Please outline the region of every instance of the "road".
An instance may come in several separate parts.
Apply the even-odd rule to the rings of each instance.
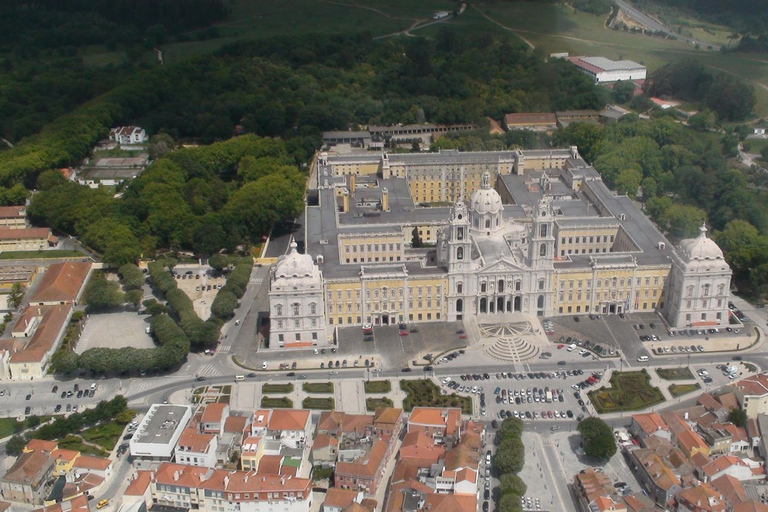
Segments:
[[[633,6],[625,0],[615,0],[615,2],[622,11],[629,17],[653,31],[662,32],[679,39],[681,36],[668,28],[657,20],[647,15]],[[686,41],[693,45],[698,45],[701,47],[708,48],[711,46],[713,51],[719,51],[720,47],[711,43],[697,40],[690,38],[685,38]]]

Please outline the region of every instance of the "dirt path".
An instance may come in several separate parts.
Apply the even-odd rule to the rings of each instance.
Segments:
[[[471,7],[479,13],[485,18],[491,22],[504,29],[511,32],[521,39],[524,43],[532,49],[535,49],[535,45],[525,38],[516,30],[506,26],[491,17],[472,4]],[[536,32],[530,32],[535,33]]]
[[[328,0],[320,0],[326,3],[341,6],[347,7],[351,7],[369,10],[391,19],[410,20],[414,20],[418,23],[420,21],[424,21],[416,18],[402,17],[393,16],[385,12],[380,10],[373,7],[355,4],[351,4],[339,2]]]

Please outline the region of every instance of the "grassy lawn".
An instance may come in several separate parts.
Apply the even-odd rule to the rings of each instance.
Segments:
[[[294,390],[294,386],[290,383],[286,384],[273,384],[265,383],[262,388],[262,392],[266,394],[283,394],[290,393]]]
[[[293,404],[292,400],[286,397],[274,398],[276,397],[263,397],[261,401],[261,408],[292,408]]]
[[[321,383],[305,383],[301,386],[303,390],[308,393],[333,393],[334,388],[333,383],[327,382]]]
[[[669,368],[661,369],[663,368],[656,369],[658,376],[666,380],[691,380],[695,378],[689,368],[685,367],[679,368]]]
[[[768,146],[768,139],[748,139],[743,142],[743,147],[746,152],[754,154],[760,154],[763,149]]]
[[[64,438],[57,441],[59,448],[78,451],[82,454],[102,457],[106,457],[108,454],[105,450],[83,443],[83,439],[75,435],[68,435]]]
[[[81,434],[85,440],[103,447],[110,452],[120,439],[121,436],[124,429],[124,425],[121,425],[112,420],[111,422],[84,430]]]
[[[694,391],[700,389],[700,385],[697,383],[693,384],[673,384],[669,386],[669,391],[672,397],[678,397]]]
[[[5,251],[0,254],[0,259],[6,260],[13,259],[40,259],[63,258],[81,258],[86,257],[84,254],[78,251],[62,250],[47,250],[45,251]]]
[[[394,407],[393,401],[386,397],[382,397],[380,398],[366,398],[366,409],[369,411],[374,411],[379,408],[388,407]]]
[[[663,393],[657,388],[649,385],[650,376],[643,370],[634,372],[614,372],[610,380],[611,388],[602,388],[588,393],[589,397],[598,413],[604,413],[624,411],[639,410],[664,401]]]
[[[15,418],[0,418],[0,438],[4,438],[18,432],[24,430],[24,423],[16,421]]]
[[[334,403],[335,403],[333,398],[311,398],[307,397],[302,402],[302,407],[305,409],[334,410]]]
[[[366,393],[389,393],[391,390],[391,385],[390,381],[386,380],[380,380],[376,381],[368,381],[364,383],[364,388]]]
[[[439,388],[430,380],[404,380],[400,382],[401,389],[407,393],[403,403],[403,407],[406,412],[410,412],[415,406],[434,407],[460,407],[463,414],[472,414],[472,402],[470,398],[456,395],[455,393],[448,395],[442,395]]]

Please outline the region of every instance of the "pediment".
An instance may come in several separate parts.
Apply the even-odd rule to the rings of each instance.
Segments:
[[[482,268],[479,272],[479,274],[495,274],[503,272],[522,272],[528,269],[513,261],[506,259],[502,259]]]

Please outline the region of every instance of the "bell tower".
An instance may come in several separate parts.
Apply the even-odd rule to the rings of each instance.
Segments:
[[[458,271],[468,268],[471,257],[471,242],[469,236],[470,221],[467,207],[460,199],[454,206],[451,216],[449,229],[448,246],[448,266],[449,272]]]
[[[554,221],[550,204],[548,198],[542,198],[538,203],[534,210],[529,248],[529,257],[532,269],[549,269],[553,268],[555,252]]]

